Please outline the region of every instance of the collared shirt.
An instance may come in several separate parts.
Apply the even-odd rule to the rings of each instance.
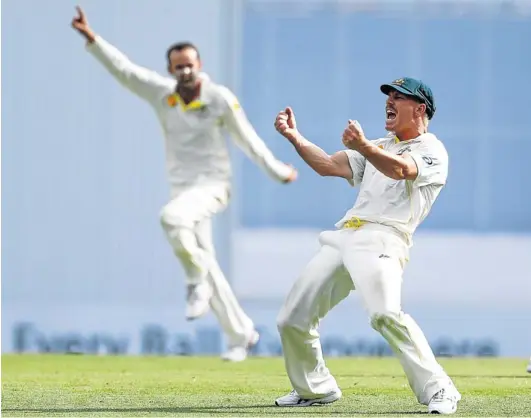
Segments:
[[[133,63],[122,53],[98,35],[93,43],[88,44],[87,48],[121,84],[152,105],[156,113],[164,133],[165,141],[167,171],[172,191],[176,192],[191,185],[201,183],[220,183],[228,185],[231,177],[231,167],[228,149],[224,136],[225,130],[229,132],[236,143],[250,158],[272,177],[279,181],[285,181],[292,173],[292,168],[277,160],[252,127],[234,94],[226,87],[213,82],[203,73],[200,93],[200,97],[186,105],[176,92],[176,80],[139,66]]]
[[[335,226],[341,228],[348,219],[357,218],[361,220],[391,226],[410,238],[420,223],[425,219],[446,181],[448,173],[448,154],[443,144],[431,132],[407,141],[400,141],[393,135],[373,141],[374,144],[385,150],[394,154],[401,155],[407,153],[411,156],[417,165],[418,175],[415,180],[394,180],[380,172],[357,151],[346,150],[354,177],[348,181],[353,186],[360,185],[360,190],[355,204]]]

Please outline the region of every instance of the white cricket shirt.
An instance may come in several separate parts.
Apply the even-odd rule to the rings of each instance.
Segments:
[[[345,222],[352,218],[393,227],[405,235],[410,242],[413,233],[429,212],[433,204],[446,182],[448,171],[448,154],[443,144],[432,133],[426,133],[414,139],[406,141],[399,141],[394,135],[371,142],[387,151],[399,155],[407,153],[414,159],[418,169],[418,177],[414,180],[395,180],[386,176],[379,171],[358,152],[351,150],[346,151],[354,177],[348,182],[353,186],[360,185],[360,190],[355,204],[335,226],[341,228]]]
[[[227,87],[213,83],[204,73],[199,98],[186,105],[176,93],[176,80],[139,66],[133,63],[122,53],[98,35],[94,41],[86,47],[121,84],[151,104],[155,111],[163,130],[165,140],[167,172],[173,195],[192,184],[223,183],[229,187],[231,175],[231,167],[228,149],[224,136],[225,129],[229,132],[236,143],[249,157],[275,179],[281,181],[286,180],[292,173],[292,168],[277,160],[257,134],[247,119],[236,98]]]

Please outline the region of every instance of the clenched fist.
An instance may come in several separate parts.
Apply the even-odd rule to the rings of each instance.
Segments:
[[[88,42],[93,42],[95,37],[94,33],[91,29],[89,25],[85,14],[81,7],[77,6],[76,8],[77,12],[77,16],[73,18],[71,23],[72,27],[76,30],[83,36],[87,39]]]
[[[365,136],[360,124],[356,121],[349,120],[348,125],[343,134],[342,139],[343,144],[348,148],[354,150],[358,150],[360,146],[362,146],[366,141]]]
[[[298,135],[296,124],[295,116],[291,108],[287,106],[287,108],[279,113],[276,118],[275,123],[275,129],[283,136],[291,141],[296,139]]]

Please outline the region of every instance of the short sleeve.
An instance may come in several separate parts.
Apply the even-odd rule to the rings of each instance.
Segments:
[[[416,148],[409,152],[409,154],[416,163],[418,172],[417,178],[413,182],[413,186],[420,187],[432,184],[435,185],[443,185],[446,183],[448,172],[448,155],[443,143],[434,138],[429,140],[424,141]]]
[[[350,185],[354,187],[358,185],[362,182],[365,169],[366,161],[365,157],[358,152],[353,150],[346,150],[344,151],[347,156],[353,175],[352,179],[347,179]]]

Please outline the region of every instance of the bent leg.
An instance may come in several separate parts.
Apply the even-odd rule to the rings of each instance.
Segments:
[[[195,230],[197,242],[206,254],[208,254],[211,260],[206,278],[212,289],[212,295],[210,301],[210,305],[228,339],[229,346],[233,347],[237,346],[246,347],[254,332],[254,325],[252,320],[248,317],[239,303],[229,283],[223,273],[216,259],[212,239],[212,227],[210,219],[205,219],[197,224]]]
[[[319,252],[310,262],[292,288],[278,316],[277,322],[283,349],[286,369],[293,387],[302,398],[306,399],[319,398],[337,390],[337,383],[326,367],[319,338],[318,328],[319,322],[329,311],[348,295],[353,288],[352,281],[344,269],[340,252],[336,249],[328,245],[323,245]]]
[[[399,359],[407,376],[409,383],[419,402],[426,405],[430,402],[431,398],[441,389],[454,389],[453,384],[437,361],[422,331],[413,319],[402,311],[401,304],[402,276],[403,272],[400,245],[394,236],[386,237],[387,233],[375,232],[365,234],[354,233],[344,249],[343,256],[343,261],[353,280],[356,289],[359,293],[370,316],[372,327],[379,332],[387,340]]]

